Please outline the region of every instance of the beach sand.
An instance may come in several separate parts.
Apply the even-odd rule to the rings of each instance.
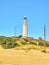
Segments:
[[[20,49],[19,50],[11,49],[3,49],[0,45],[0,65],[49,65],[49,53],[44,53],[39,50],[35,50],[31,49],[30,51],[26,50],[28,51]]]

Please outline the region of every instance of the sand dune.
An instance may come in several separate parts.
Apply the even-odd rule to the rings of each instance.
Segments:
[[[21,49],[17,50],[13,49],[2,49],[1,45],[0,48],[0,65],[49,65],[49,53],[42,53],[41,51],[35,50],[31,50],[26,52],[26,51]]]

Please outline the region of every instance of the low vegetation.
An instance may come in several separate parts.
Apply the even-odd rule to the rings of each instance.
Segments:
[[[18,45],[15,40],[16,39],[14,39],[10,37],[0,36],[0,46],[1,44],[4,49],[13,48],[17,46],[18,46]]]
[[[22,38],[21,36],[17,37],[12,37],[0,36],[0,44],[4,49],[8,49],[18,47],[22,45],[26,45],[31,44],[33,46],[34,44],[34,47],[32,47],[33,49],[39,46],[40,48],[42,46],[43,48],[44,44],[44,40],[41,38],[40,37],[37,41],[37,39],[29,38]],[[46,47],[49,47],[49,42],[46,42]]]

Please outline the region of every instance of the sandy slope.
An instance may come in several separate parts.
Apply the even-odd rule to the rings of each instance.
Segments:
[[[43,53],[39,51],[35,50],[31,50],[27,52],[25,50],[19,49],[21,50],[9,49],[4,50],[6,49],[2,49],[1,45],[0,47],[0,65],[49,65],[49,53]]]

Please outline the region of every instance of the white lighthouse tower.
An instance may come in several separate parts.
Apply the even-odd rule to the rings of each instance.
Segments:
[[[24,16],[23,25],[23,38],[27,38],[28,36],[28,27],[27,20],[26,16]]]

